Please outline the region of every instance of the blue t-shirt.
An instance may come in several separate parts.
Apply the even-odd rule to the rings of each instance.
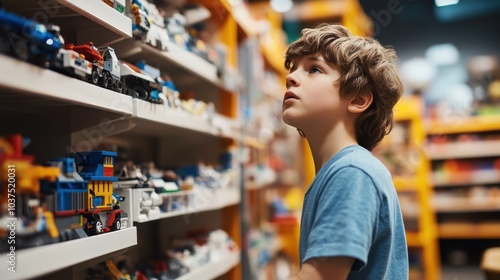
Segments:
[[[384,165],[367,150],[357,145],[352,145],[343,149],[331,158],[320,170],[311,184],[305,195],[302,212],[299,249],[301,266],[307,259],[316,258],[316,262],[328,257],[339,256],[353,257],[355,261],[350,273],[348,279],[395,279],[399,280],[408,279],[408,254],[403,221],[398,198],[390,174]]]

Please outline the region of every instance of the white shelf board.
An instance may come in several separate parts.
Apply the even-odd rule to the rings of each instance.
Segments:
[[[191,133],[196,132],[213,136],[236,139],[238,130],[236,122],[226,117],[219,115],[214,116],[212,121],[205,117],[193,115],[187,112],[173,109],[165,105],[156,104],[138,99],[134,99],[134,121],[142,123],[136,127],[141,134],[150,135],[168,135],[174,133],[166,127],[174,127],[180,129],[187,130]],[[165,128],[161,128],[162,124]]]
[[[218,260],[212,260],[207,264],[192,271],[176,279],[179,280],[196,280],[203,279],[207,280],[214,279],[218,277],[223,275],[238,264],[240,263],[240,251],[237,251],[224,256]]]
[[[0,279],[26,279],[40,276],[90,260],[101,256],[107,254],[133,246],[137,244],[137,234],[136,227],[132,227],[117,231],[70,241],[53,244],[27,249],[16,251],[16,272],[13,273],[7,270],[7,254],[1,254],[0,261],[4,265],[0,272]]]
[[[201,212],[221,209],[225,207],[237,204],[241,202],[241,196],[238,188],[233,187],[226,189],[220,189],[214,192],[204,191],[194,191],[197,195],[196,201],[200,204],[195,207],[189,208],[163,213],[159,215],[158,219],[162,219],[184,215]],[[161,196],[175,195],[175,193],[170,194],[165,194]]]
[[[30,98],[53,99],[67,103],[77,105],[81,105],[98,109],[105,111],[119,113],[127,116],[133,114],[133,108],[132,97],[100,87],[75,78],[69,77],[50,70],[39,67],[11,57],[0,54],[0,62],[2,66],[0,69],[0,99],[1,103],[7,104],[7,102],[19,102],[23,100],[18,94],[7,94],[3,89],[24,93],[29,95]]]
[[[100,0],[56,0],[54,1],[3,1],[5,10],[12,12],[29,19],[33,19],[44,24],[50,23],[55,24],[61,27],[61,35],[68,41],[78,44],[85,43],[89,41],[94,42],[96,46],[107,45],[128,38],[132,38],[132,20],[126,15],[120,13],[104,3]]]
[[[434,187],[445,187],[468,186],[490,184],[500,184],[500,173],[494,170],[483,170],[481,171],[473,171],[461,173],[453,173],[453,175],[446,176],[437,172],[433,172],[431,178]]]
[[[168,51],[162,51],[145,43],[132,39],[127,39],[112,45],[116,52],[119,58],[132,63],[142,60],[155,67],[159,67],[162,72],[168,72],[176,86],[196,83],[200,83],[200,77],[207,83],[220,89],[226,90],[221,80],[217,75],[217,69],[215,65],[207,61],[194,53],[187,50],[172,42],[167,44]]]
[[[428,154],[431,160],[436,160],[453,159],[472,158],[489,157],[500,156],[500,141],[494,140],[487,140],[483,141],[479,141],[459,143],[437,144],[433,144],[429,145],[428,150]]]
[[[500,200],[493,200],[483,199],[479,201],[475,201],[469,198],[450,198],[445,201],[442,200],[434,201],[434,205],[436,213],[457,213],[480,212],[500,212]]]
[[[116,11],[101,0],[57,0],[60,4],[64,5],[82,15],[108,29],[125,38],[132,38],[132,21],[127,16]]]

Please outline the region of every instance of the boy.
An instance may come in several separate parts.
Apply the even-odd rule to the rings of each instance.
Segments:
[[[376,279],[401,280],[408,279],[408,255],[403,222],[398,199],[389,173],[385,166],[371,154],[372,150],[392,128],[394,106],[401,96],[403,88],[397,69],[395,51],[382,47],[375,39],[353,36],[344,26],[322,24],[313,29],[303,29],[300,38],[288,47],[285,59],[285,66],[290,72],[286,79],[287,90],[283,102],[283,121],[296,128],[302,136],[307,138],[314,160],[316,176],[305,194],[302,212],[299,247],[301,270],[293,279]]]

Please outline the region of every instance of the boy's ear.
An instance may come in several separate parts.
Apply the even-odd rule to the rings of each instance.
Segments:
[[[361,113],[363,112],[372,104],[373,100],[373,95],[371,91],[367,91],[359,94],[352,98],[349,103],[347,109],[350,113]]]

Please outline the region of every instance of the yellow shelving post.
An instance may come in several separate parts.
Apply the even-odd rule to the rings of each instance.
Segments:
[[[421,269],[415,269],[410,262],[410,279],[417,279],[434,280],[440,279],[440,263],[436,222],[435,212],[431,203],[432,198],[431,185],[429,180],[430,168],[430,161],[424,150],[426,136],[422,119],[422,101],[417,97],[403,97],[394,108],[395,124],[393,131],[383,140],[380,146],[375,149],[374,153],[387,165],[393,176],[394,184],[399,195],[405,221],[407,242],[410,252],[416,250],[420,253]],[[411,197],[415,199],[406,198]]]

